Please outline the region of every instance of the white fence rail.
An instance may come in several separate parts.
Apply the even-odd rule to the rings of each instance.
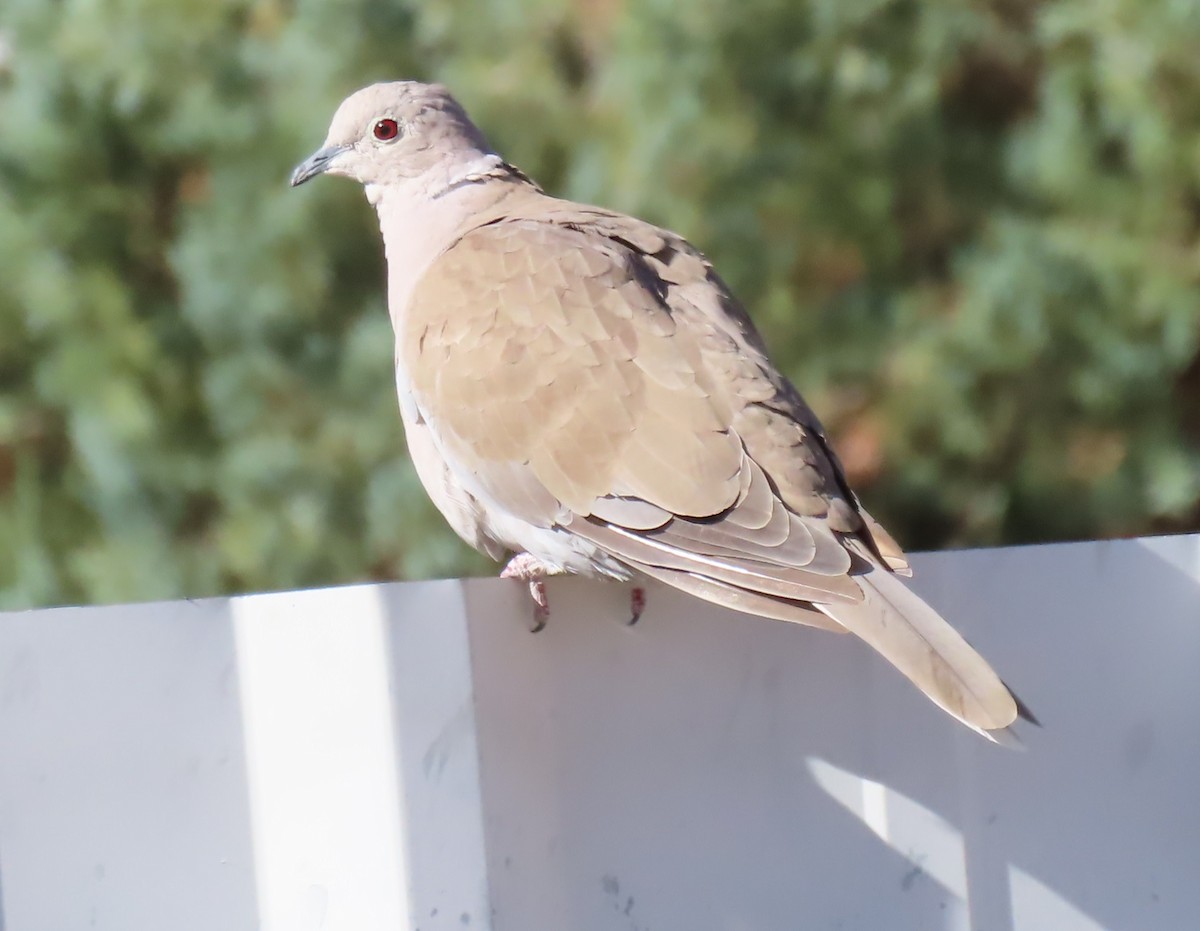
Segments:
[[[530,635],[523,586],[498,580],[368,586],[204,601],[0,614],[0,931],[440,931],[658,931],[1194,929],[1200,922],[1200,536],[938,554],[916,558],[916,586],[964,631],[1043,719],[1045,730],[1025,729],[1028,753],[993,748],[940,713],[856,640],[731,614],[655,587],[642,623],[624,627],[627,594],[620,586],[552,581],[550,627]]]

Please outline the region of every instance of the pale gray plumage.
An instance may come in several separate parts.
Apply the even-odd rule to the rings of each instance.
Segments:
[[[854,497],[812,411],[772,365],[748,317],[703,256],[679,236],[630,217],[549,197],[492,151],[456,101],[440,86],[400,82],[374,85],[351,95],[336,112],[325,146],[295,171],[294,185],[325,171],[359,180],[379,215],[389,266],[389,306],[396,337],[396,380],[409,447],[422,482],[453,528],[471,545],[498,559],[506,552],[530,554],[544,573],[571,572],[622,579],[650,576],[703,598],[754,614],[858,634],[950,714],[994,740],[1024,711],[985,661],[935,612],[895,577],[909,572],[903,552]]]

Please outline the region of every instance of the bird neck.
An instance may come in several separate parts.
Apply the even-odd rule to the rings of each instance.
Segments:
[[[478,186],[493,180],[504,180],[514,169],[509,166],[495,153],[488,152],[450,168],[441,183],[435,185],[431,195],[432,199],[439,200],[465,187]]]
[[[465,233],[479,224],[482,218],[493,217],[503,210],[502,203],[515,193],[539,190],[533,183],[496,157],[460,165],[460,170],[436,179],[421,179],[426,182],[380,186],[367,194],[377,209],[388,265],[388,297],[389,309],[394,325],[406,309],[414,287],[431,263]]]

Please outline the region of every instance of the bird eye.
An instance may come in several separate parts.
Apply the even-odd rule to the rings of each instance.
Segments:
[[[375,138],[381,141],[390,141],[395,139],[399,134],[399,128],[397,122],[393,119],[387,118],[377,121],[373,128],[373,134]]]

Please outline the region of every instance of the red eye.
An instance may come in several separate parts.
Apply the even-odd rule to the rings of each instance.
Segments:
[[[397,123],[394,119],[386,118],[378,121],[373,128],[373,133],[376,139],[383,141],[390,141],[396,138],[399,134],[399,128]]]

